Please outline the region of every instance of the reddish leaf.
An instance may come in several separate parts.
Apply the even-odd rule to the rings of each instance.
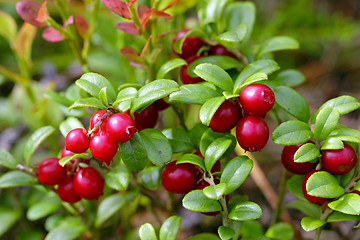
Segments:
[[[173,2],[168,5],[168,6],[161,10],[164,11],[174,6],[178,1],[179,0],[174,0]]]
[[[125,47],[120,50],[120,53],[131,62],[136,63],[143,63],[143,59],[140,56],[136,51],[136,50],[130,47]]]
[[[146,30],[146,25],[149,20],[151,16],[155,11],[156,10],[152,9],[148,11],[144,13],[143,13],[139,20],[140,20],[140,22],[143,28],[144,27]]]
[[[159,17],[163,17],[168,19],[172,19],[173,17],[170,15],[162,11],[157,11],[152,15]]]
[[[143,57],[144,57],[146,51],[150,43],[151,38],[152,40],[152,35],[150,35],[147,40],[141,52],[140,56]]]
[[[122,31],[126,33],[134,35],[138,35],[140,31],[138,30],[140,29],[136,28],[135,24],[132,22],[122,22],[118,24],[117,23],[117,28]]]
[[[51,27],[47,27],[43,32],[42,35],[43,39],[49,42],[60,42],[64,40],[65,38],[59,31]]]
[[[41,5],[41,6],[38,12],[36,20],[39,22],[45,22],[48,17],[49,17],[47,9],[47,0],[45,0]]]
[[[148,6],[144,5],[139,5],[138,8],[138,14],[140,19],[142,17],[144,13],[151,11],[151,10]]]
[[[78,32],[81,37],[85,38],[85,37],[88,33],[89,29],[89,25],[86,20],[87,19],[85,19],[81,16],[75,16],[75,26]]]
[[[66,26],[70,25],[74,23],[74,17],[72,16],[70,16],[66,21],[64,24],[64,27],[68,27]]]
[[[29,23],[37,27],[42,28],[46,26],[46,23],[37,20],[39,12],[39,11],[42,6],[41,4],[33,1],[21,1],[16,4],[16,9],[19,15],[24,21]]]
[[[118,15],[128,19],[131,19],[131,15],[129,10],[127,4],[119,0],[101,0],[105,6]]]
[[[129,7],[130,7],[136,3],[138,1],[136,0],[129,0],[128,4],[126,5]]]

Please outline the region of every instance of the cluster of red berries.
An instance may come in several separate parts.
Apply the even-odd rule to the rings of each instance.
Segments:
[[[324,171],[328,172],[335,175],[343,175],[349,173],[355,166],[357,162],[357,156],[355,150],[348,144],[344,143],[344,148],[335,150],[323,150],[321,154],[320,162],[322,168],[317,170],[318,162],[308,162],[298,163],[294,161],[294,156],[297,150],[303,145],[307,143],[315,143],[310,140],[304,143],[296,145],[286,146],[284,147],[282,152],[281,159],[282,163],[287,170],[295,174],[301,175],[305,175],[302,185],[302,190],[305,197],[309,202],[314,203],[322,205],[331,199],[319,197],[309,195],[306,189],[306,185],[308,180],[310,176],[317,172]]]

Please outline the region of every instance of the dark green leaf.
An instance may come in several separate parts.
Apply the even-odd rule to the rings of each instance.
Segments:
[[[49,232],[46,237],[45,240],[62,240],[66,239],[69,240],[76,239],[87,230],[87,228],[81,220],[77,217],[68,217],[62,221],[61,222],[58,226]]]
[[[263,42],[260,47],[257,54],[257,59],[261,59],[264,55],[270,52],[278,51],[281,50],[294,49],[298,49],[299,47],[299,42],[294,39],[290,37],[286,36],[276,36]]]
[[[230,239],[235,235],[235,231],[232,229],[224,226],[220,226],[218,229],[218,233],[222,240],[226,240]]]
[[[106,107],[105,105],[101,103],[101,101],[93,97],[89,97],[91,98],[85,98],[79,99],[72,104],[68,109],[69,111],[73,109],[73,108],[84,107],[89,107],[102,109],[106,109]]]
[[[230,154],[234,149],[237,143],[236,139],[232,134],[228,133],[220,133],[214,132],[210,129],[208,129],[202,136],[200,142],[200,150],[203,155],[205,155],[206,150],[216,139],[225,137],[231,140],[232,140],[232,144],[225,153],[220,157],[223,158],[224,158]]]
[[[246,36],[248,29],[248,28],[247,24],[243,23],[241,24],[229,31],[223,33],[217,36],[217,40],[221,42],[225,42],[238,43],[242,41]]]
[[[109,81],[104,77],[99,74],[95,73],[86,73],[82,75],[80,79],[75,82],[79,87],[83,89],[91,95],[96,98],[98,98],[100,90],[104,88],[105,87],[107,88],[106,95],[108,99],[108,101],[113,102],[116,98],[116,94],[114,89]]]
[[[294,234],[294,232],[291,226],[287,223],[277,223],[273,225],[266,231],[265,236],[272,239],[285,240],[289,240],[293,238]]]
[[[335,211],[331,213],[326,220],[328,222],[335,222],[352,221],[360,221],[360,216],[356,215],[351,215],[345,214],[338,212]]]
[[[180,58],[176,58],[168,61],[161,66],[157,74],[156,79],[160,79],[164,78],[166,74],[174,69],[182,66],[187,64],[185,60]]]
[[[175,92],[171,93],[169,97],[171,101],[178,101],[191,104],[203,104],[208,100],[214,97],[219,96],[220,96],[220,94],[216,89],[216,87],[212,84],[205,82],[203,83],[191,84],[181,85],[180,90]]]
[[[0,149],[0,165],[4,167],[12,169],[16,169],[17,164],[19,163],[13,156],[13,155],[4,149]]]
[[[314,160],[320,157],[321,155],[321,154],[317,147],[312,143],[307,143],[303,145],[296,151],[296,152],[294,156],[294,161],[298,163],[307,162]]]
[[[189,238],[186,239],[188,240],[220,240],[220,239],[217,235],[209,233],[200,233],[202,234],[198,234]]]
[[[313,134],[310,128],[306,123],[296,120],[290,120],[292,121],[288,121],[281,124],[273,131],[272,136],[273,142],[280,145],[295,145],[306,142],[307,141],[313,136]]]
[[[300,211],[308,216],[315,218],[320,218],[320,209],[319,205],[310,203],[311,202],[300,200],[296,200],[298,201],[294,201],[286,205],[286,208],[290,208],[299,210]],[[301,184],[300,187],[301,189]]]
[[[160,229],[159,235],[159,239],[162,240],[175,240],[176,238],[176,236],[180,228],[181,222],[181,218],[177,216],[171,216],[163,223]]]
[[[100,226],[107,220],[120,210],[125,204],[126,200],[124,196],[119,194],[114,194],[109,196],[102,200],[97,210],[96,218],[95,223],[95,227],[99,227]]]
[[[203,159],[198,156],[194,154],[186,154],[182,156],[177,160],[177,164],[184,163],[190,163],[196,165],[200,167],[204,170],[205,170],[205,163]]]
[[[124,143],[119,143],[120,154],[122,158],[123,161],[129,170],[134,171],[139,171],[145,168],[147,160],[147,155],[145,147],[143,143],[139,134],[140,133],[135,133],[134,135],[134,139],[130,139],[130,140]]]
[[[190,130],[189,134],[190,132],[191,139],[195,146],[196,145],[199,149],[201,138],[203,135],[209,128],[204,125],[200,123],[198,123],[191,129]]]
[[[29,208],[27,212],[27,217],[28,219],[33,221],[45,217],[58,210],[61,208],[60,202],[56,201],[42,201],[36,203]]]
[[[294,175],[289,179],[287,183],[287,187],[291,193],[295,195],[297,198],[306,202],[307,202],[306,198],[305,198],[303,193],[302,190],[302,185],[304,177],[303,175]]]
[[[211,170],[213,166],[216,162],[227,150],[230,146],[231,146],[232,142],[230,139],[223,137],[225,138],[219,138],[217,139],[209,145],[205,153],[205,167],[207,171],[211,171]]]
[[[329,208],[342,213],[352,215],[360,215],[360,197],[358,194],[354,193],[349,193],[342,196],[338,199],[335,201],[331,202],[328,204]]]
[[[37,179],[33,176],[23,172],[15,170],[16,171],[11,171],[4,174],[0,177],[0,188],[8,188],[22,186],[33,185],[37,183]]]
[[[174,153],[183,152],[192,148],[193,144],[191,140],[190,136],[188,132],[182,129],[170,128],[166,129],[161,132],[169,139],[173,152]]]
[[[141,240],[156,240],[158,239],[155,233],[155,229],[154,228],[150,223],[146,223],[141,226],[139,230],[139,236]]]
[[[329,137],[331,138],[326,139],[323,143],[321,147],[321,150],[331,150],[340,149],[344,148],[344,144],[343,144],[342,140],[335,138]]]
[[[0,209],[0,237],[4,235],[20,218],[21,216],[21,211],[2,207]]]
[[[306,231],[312,231],[316,229],[321,227],[322,226],[326,223],[325,221],[320,219],[308,217],[304,217],[303,219],[302,217],[301,224],[302,228]]]
[[[256,219],[262,216],[262,211],[260,207],[255,203],[247,201],[248,202],[242,202],[238,204],[231,209],[229,209],[229,218],[233,220],[240,221],[244,221]]]
[[[120,191],[126,190],[129,184],[130,177],[130,173],[129,171],[124,164],[120,164],[122,165],[117,166],[111,171],[107,172],[105,175],[105,182],[107,186],[115,190]]]
[[[66,137],[68,133],[72,130],[76,128],[82,128],[84,127],[82,123],[77,119],[79,118],[69,117],[67,119],[60,123],[59,128],[60,131],[64,137]]]
[[[56,92],[46,92],[44,96],[54,101],[67,107],[70,107],[68,106],[72,105],[73,101]]]
[[[281,86],[294,87],[298,86],[305,82],[305,77],[302,72],[299,71],[294,69],[291,69],[282,71],[277,75],[276,75],[274,79],[269,82],[275,83],[277,86]]]
[[[209,212],[220,211],[221,209],[220,203],[217,201],[206,197],[202,190],[194,190],[185,195],[182,201],[183,207],[189,210],[199,212]]]
[[[226,188],[226,184],[224,183],[220,183],[214,186],[209,186],[204,188],[203,191],[203,192],[207,197],[211,199],[218,200],[224,195]]]
[[[340,113],[335,109],[333,109],[329,107],[326,107],[321,109],[317,116],[315,121],[314,132],[315,139],[320,142],[326,139],[333,130],[334,130],[338,123],[340,117]]]
[[[152,190],[156,189],[159,185],[161,181],[161,167],[159,166],[154,166],[152,167],[148,167],[140,173],[140,181],[142,185],[149,189],[153,189]]]
[[[101,89],[99,93],[99,98],[103,105],[105,105],[107,107],[109,106],[106,94],[107,90],[106,91],[107,87],[105,87]]]
[[[306,183],[306,189],[309,195],[314,196],[326,198],[335,198],[340,196],[344,194],[344,190],[339,184],[336,178],[331,174],[325,171],[320,171],[311,175],[307,182]]]
[[[256,236],[261,236],[265,234],[261,225],[258,221],[254,220],[250,220],[248,221],[240,222],[236,221],[232,221],[232,225],[236,225],[232,228],[235,229],[239,228],[240,227],[239,232],[243,238],[249,237],[247,238],[249,239],[253,239],[255,235]],[[238,227],[237,226],[237,225],[241,225]]]
[[[219,96],[221,97],[215,97],[210,99],[204,103],[200,110],[200,120],[203,124],[208,125],[209,125],[212,118],[217,110],[220,106],[225,100],[225,97],[223,96]]]
[[[216,65],[208,63],[204,63],[197,66],[194,71],[196,75],[200,77],[206,81],[212,83],[220,88],[224,90],[231,91],[232,91],[233,86],[233,82],[231,78],[227,72],[221,68]]]

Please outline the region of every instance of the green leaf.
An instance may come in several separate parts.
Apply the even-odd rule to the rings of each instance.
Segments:
[[[46,92],[44,95],[45,97],[54,101],[58,103],[67,107],[70,107],[68,106],[72,105],[73,101],[71,101],[71,100],[56,92]]]
[[[235,147],[237,143],[236,139],[232,134],[228,133],[220,133],[214,132],[210,129],[208,129],[202,136],[200,140],[200,150],[203,155],[205,155],[206,150],[216,139],[221,138],[225,138],[223,137],[230,139],[232,142],[231,146],[226,151],[221,158],[224,158],[230,154],[231,154]]]
[[[207,197],[211,199],[218,200],[224,195],[226,188],[226,184],[224,183],[220,183],[214,186],[209,186],[204,188],[203,191],[203,192]]]
[[[226,240],[230,239],[235,235],[235,231],[232,229],[224,226],[220,226],[218,229],[218,233],[220,237],[222,240]]]
[[[225,100],[225,97],[223,96],[219,96],[221,97],[215,97],[210,99],[204,103],[200,110],[200,121],[204,124],[208,126],[209,125],[212,118],[217,110],[220,106]]]
[[[273,80],[269,81],[273,83],[274,83],[278,86],[281,86],[294,87],[298,86],[305,82],[305,77],[303,73],[297,70],[293,69],[289,69],[287,70],[281,71],[280,73],[275,76]]]
[[[339,184],[336,178],[331,174],[325,171],[320,171],[313,174],[312,174],[306,183],[306,189],[309,195],[318,197],[329,198],[335,198],[340,196],[344,194],[344,190]]]
[[[265,234],[261,225],[258,221],[254,220],[250,220],[248,221],[240,222],[236,221],[232,221],[232,225],[231,223],[233,229],[237,229],[240,228],[239,231],[239,232],[243,238],[247,238],[248,239],[255,236],[261,236]]]
[[[220,96],[220,94],[217,90],[215,86],[210,83],[205,82],[201,83],[193,84],[188,84],[180,86],[180,90],[172,93],[169,96],[170,100],[173,101],[179,101],[185,103],[202,105],[203,104],[208,100],[214,97]]]
[[[155,229],[154,228],[150,223],[146,223],[141,226],[139,230],[139,236],[141,240],[156,240],[158,239],[155,233]]]
[[[279,68],[278,64],[275,61],[271,60],[258,60],[246,66],[236,79],[234,86],[233,93],[238,94],[240,93],[242,86],[251,75],[262,72],[268,75],[273,72],[278,70]]]
[[[120,154],[122,158],[123,161],[129,170],[134,171],[139,171],[145,168],[147,160],[147,155],[146,150],[144,145],[138,132],[134,134],[134,139],[130,139],[130,140],[124,143],[119,143]]]
[[[97,212],[95,222],[95,227],[99,227],[107,220],[120,210],[125,204],[126,200],[124,196],[119,194],[114,194],[109,196],[102,200],[97,210]]]
[[[89,107],[101,109],[106,109],[106,106],[99,100],[93,97],[89,97],[91,98],[84,98],[76,100],[68,109],[68,111],[69,111],[75,108],[82,107]]]
[[[260,47],[257,54],[257,59],[261,59],[261,57],[270,52],[279,51],[279,50],[298,49],[299,45],[298,41],[290,37],[286,36],[276,36],[263,42]]]
[[[186,154],[182,156],[177,160],[177,164],[184,163],[190,163],[198,166],[204,170],[205,170],[205,164],[203,159],[198,156],[194,154]]]
[[[25,160],[28,165],[30,164],[30,160],[32,156],[36,150],[45,139],[55,131],[55,128],[51,126],[46,126],[36,130],[30,137],[27,141],[25,147],[24,152],[24,156]]]
[[[273,131],[272,136],[273,141],[275,144],[284,145],[295,145],[306,142],[307,141],[313,136],[313,134],[310,128],[306,123],[296,120],[291,120],[281,124]]]
[[[308,216],[315,218],[320,218],[320,209],[319,205],[310,203],[310,202],[302,200],[296,200],[298,201],[294,201],[286,205],[286,208],[290,208],[299,210],[300,211]],[[301,189],[301,186],[300,187]]]
[[[329,135],[336,127],[338,123],[340,117],[340,113],[336,110],[329,107],[324,107],[326,108],[321,109],[316,118],[314,129],[314,135],[316,140],[320,142],[326,139]]]
[[[77,119],[79,118],[69,117],[67,119],[60,123],[59,128],[60,131],[63,136],[66,137],[68,133],[72,130],[76,128],[82,128],[84,127],[82,123]]]
[[[207,2],[205,10],[205,16],[204,23],[209,23],[211,22],[216,23],[220,25],[224,10],[227,5],[228,1],[226,0],[211,0]]]
[[[32,221],[34,221],[42,218],[45,217],[58,210],[61,208],[60,202],[56,201],[41,201],[36,203],[29,208],[27,212],[27,218]]]
[[[180,228],[181,222],[181,218],[177,216],[171,216],[163,223],[160,229],[159,235],[159,239],[162,240],[175,240],[176,238],[176,236]]]
[[[217,235],[209,233],[200,233],[202,234],[198,234],[189,238],[186,239],[188,240],[220,240],[220,239]]]
[[[33,185],[37,183],[37,179],[33,176],[29,174],[20,171],[14,170],[16,171],[10,171],[4,174],[0,177],[0,188],[10,188],[14,187],[23,186]]]
[[[161,181],[161,167],[159,166],[154,166],[152,167],[148,167],[140,173],[139,177],[142,185],[149,189],[155,190],[159,185]]]
[[[201,139],[203,135],[209,128],[206,126],[200,123],[196,123],[194,127],[190,129],[189,134],[190,132],[191,139],[194,144],[197,148],[199,148]]]
[[[345,214],[354,215],[360,215],[360,197],[358,194],[354,193],[349,193],[342,196],[338,199],[335,201],[329,203],[328,206],[330,208],[334,210]]]
[[[253,164],[252,160],[246,156],[238,156],[234,158],[225,166],[221,176],[220,182],[226,184],[226,189],[225,194],[229,194],[236,190],[244,181],[248,176],[252,170]]]
[[[16,167],[19,162],[13,156],[13,155],[4,149],[0,149],[0,165],[4,167],[12,169],[16,169]]]
[[[306,231],[312,231],[316,229],[321,227],[322,226],[326,223],[324,220],[308,217],[304,217],[303,219],[302,217],[301,224],[302,228]]]
[[[0,26],[2,26],[0,29],[0,36],[2,36],[7,39],[11,46],[16,40],[17,30],[17,26],[16,22],[13,17],[9,14],[5,12],[0,10]]]
[[[122,191],[126,190],[129,184],[130,177],[130,173],[129,171],[124,164],[120,164],[122,165],[117,166],[113,169],[105,174],[105,184],[110,188],[118,191]]]
[[[188,150],[192,148],[193,144],[191,140],[190,136],[188,132],[182,129],[173,128],[169,128],[162,131],[162,133],[169,139],[173,153],[183,152]]]
[[[20,219],[21,215],[21,211],[19,210],[15,210],[3,207],[1,207],[0,210],[0,237],[2,236]]]
[[[294,161],[298,163],[307,162],[314,160],[320,157],[321,155],[321,154],[317,147],[312,143],[307,143],[303,145],[295,152],[294,159]]]
[[[156,79],[160,79],[164,78],[166,74],[174,69],[182,66],[187,64],[185,60],[180,58],[176,58],[168,61],[161,66],[157,74]]]
[[[247,201],[246,202],[242,202],[238,204],[231,209],[229,209],[229,218],[233,220],[240,221],[244,221],[256,219],[262,216],[262,211],[260,207],[255,203]]]
[[[205,166],[206,170],[210,172],[213,166],[217,161],[227,150],[230,146],[231,146],[232,142],[230,139],[223,137],[225,138],[219,138],[217,139],[209,145],[205,153]]]
[[[82,154],[74,154],[70,156],[65,156],[67,157],[62,158],[59,160],[59,164],[63,167],[70,161],[76,158],[86,158],[85,155],[85,153],[80,153]]]
[[[171,161],[172,155],[172,151],[171,146],[169,141],[162,132],[154,129],[145,129],[139,133],[140,136],[145,147],[147,154],[147,155],[151,162],[157,165],[163,166],[167,162]]]
[[[294,234],[294,232],[291,226],[287,223],[277,223],[273,225],[266,231],[265,236],[272,239],[285,240],[289,240],[293,238]]]
[[[331,213],[326,220],[328,222],[335,222],[352,221],[360,221],[360,216],[356,215],[351,215],[345,214],[338,212],[335,211]]]
[[[327,139],[322,143],[321,150],[330,150],[343,149],[344,147],[343,141],[339,139],[331,137]]]
[[[133,87],[129,87],[122,89],[118,94],[116,99],[113,105],[114,107],[118,108],[118,107],[120,103],[128,102],[132,103],[130,102],[137,97],[137,89]]]
[[[297,198],[306,202],[307,202],[306,198],[305,198],[303,193],[302,190],[302,185],[304,177],[303,175],[294,175],[289,179],[287,183],[287,187],[291,193],[295,195]]]
[[[310,117],[310,112],[309,107],[305,99],[297,92],[289,87],[281,86],[274,88],[275,99],[279,106],[291,115],[298,119],[299,120],[307,123]]]
[[[229,31],[223,33],[217,36],[216,38],[218,41],[225,42],[238,43],[242,41],[246,36],[248,29],[248,28],[247,24],[243,23],[241,24]]]
[[[182,201],[183,207],[189,210],[199,212],[211,212],[220,211],[221,209],[220,203],[216,200],[210,199],[204,194],[202,190],[194,190],[185,195]]]
[[[77,217],[67,217],[55,228],[48,233],[45,238],[45,240],[62,240],[66,239],[69,240],[76,239],[87,230],[87,228],[81,220]]]
[[[240,89],[240,90],[253,83],[258,82],[263,80],[267,80],[268,78],[267,74],[266,74],[262,72],[258,72],[256,73],[255,73],[249,76],[238,88],[238,90]],[[233,95],[238,95],[236,94],[235,94]],[[239,92],[241,91],[236,91]]]
[[[233,82],[231,78],[227,72],[221,68],[216,65],[208,63],[204,63],[197,66],[194,71],[196,75],[200,77],[206,81],[212,83],[220,88],[224,90],[231,91],[232,91],[233,86]]]
[[[103,105],[105,105],[107,107],[109,106],[106,94],[106,91],[107,87],[105,87],[101,89],[99,93],[99,98]]]
[[[341,129],[337,129],[333,130],[330,134],[330,137],[342,140],[342,141],[346,141],[351,142],[360,143],[360,131],[358,130],[346,128],[339,128]]]
[[[108,101],[113,102],[116,98],[116,94],[114,89],[111,84],[106,78],[99,74],[95,73],[86,73],[82,75],[80,79],[75,82],[79,87],[83,89],[91,95],[96,98],[100,97],[99,96],[100,91],[105,87],[107,88],[106,94]]]

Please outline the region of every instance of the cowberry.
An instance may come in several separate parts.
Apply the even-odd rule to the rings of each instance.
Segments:
[[[154,104],[152,104],[150,105],[139,113],[137,112],[134,113],[134,119],[136,127],[137,130],[140,131],[147,128],[154,128],[157,122],[158,118],[159,115],[158,110]],[[130,116],[130,110],[129,110],[124,113]]]
[[[91,153],[95,159],[99,160],[99,161],[107,163],[108,166],[115,155],[116,155],[118,148],[117,142],[105,132],[99,132],[92,137],[90,141],[90,149]]]
[[[329,200],[331,200],[328,198],[318,197],[309,195],[306,189],[306,186],[307,182],[311,175],[312,175],[317,172],[319,172],[319,170],[310,170],[305,176],[302,185],[302,189],[304,196],[310,203],[314,203],[320,205],[320,206],[322,205]]]
[[[185,39],[181,48],[182,52],[181,54],[174,51],[179,56],[184,59],[185,59],[193,55],[196,55],[199,49],[204,45],[204,41],[197,37],[190,36]],[[189,30],[190,29],[185,29],[180,31],[179,31],[175,37],[173,38],[173,42],[172,46],[174,50],[174,45],[177,40],[185,35]]]
[[[275,96],[273,92],[270,88],[265,85],[261,84],[251,84],[243,89],[240,94],[240,103],[247,114],[255,116],[265,117],[266,113],[271,110],[275,102]]]
[[[221,171],[221,164],[219,159],[218,161],[216,161],[211,170],[212,173],[219,172]],[[196,155],[200,157],[204,160],[204,156],[202,155],[200,151],[198,151],[194,153]]]
[[[349,145],[345,143],[344,142],[344,147],[343,149],[331,150],[324,150],[322,153],[321,161],[323,168],[327,171],[332,174],[338,175],[342,175],[347,173],[351,171],[355,166],[357,161],[357,156],[355,150]]]
[[[81,198],[77,193],[75,190],[73,182],[73,178],[71,176],[67,176],[67,178],[58,185],[57,192],[59,196],[62,201],[70,203],[74,203],[80,200],[81,200]]]
[[[236,103],[233,103],[227,100],[225,100],[216,111],[211,120],[209,126],[214,132],[218,132],[221,133],[229,131],[233,128],[234,128],[241,118],[242,116],[241,110],[240,106]]]
[[[267,143],[269,136],[269,129],[265,121],[261,117],[251,116],[246,116],[240,120],[237,125],[236,130],[236,137],[239,144],[244,150],[252,152],[255,151],[260,151]]]
[[[80,169],[75,175],[73,179],[74,188],[77,194],[81,197],[88,200],[94,200],[99,198],[103,193],[104,184],[104,180],[103,178],[97,170],[91,167],[87,167],[87,168]]]
[[[181,68],[180,72],[180,76],[183,83],[184,84],[193,84],[204,81],[199,77],[190,77],[188,74],[187,70],[189,65],[194,61],[200,58],[202,56],[198,56],[194,55],[186,59],[187,65],[183,65]]]
[[[162,171],[161,181],[164,188],[169,192],[180,194],[184,194],[194,189],[195,189],[197,181],[197,169],[194,164],[184,163],[180,164],[176,164],[176,160],[167,164]]]
[[[68,157],[66,156],[71,156],[74,154],[72,152],[66,149],[66,147],[63,147],[62,151],[61,152],[61,158]]]
[[[66,149],[74,153],[82,153],[86,151],[89,147],[89,141],[87,135],[87,130],[84,128],[77,128],[72,130],[66,135],[65,142]]]
[[[90,120],[90,129],[93,129],[94,127],[100,120],[106,112],[106,110],[100,110],[95,113]],[[95,133],[97,133],[102,130],[103,131],[107,130],[106,129],[106,126],[108,121],[106,118],[102,123],[94,132]]]
[[[283,149],[281,156],[281,160],[284,167],[289,171],[295,174],[303,175],[316,168],[317,164],[318,163],[306,162],[300,163],[294,162],[294,156],[297,150],[303,145],[307,143],[315,143],[309,140],[305,143],[300,144],[296,145],[285,146]]]
[[[61,183],[66,177],[66,168],[63,167],[58,163],[59,159],[57,158],[48,158],[43,161],[39,164],[38,169],[36,173],[38,180],[43,184],[51,186]]]
[[[128,115],[124,113],[116,113],[109,118],[107,124],[106,131],[110,137],[112,137],[115,141],[120,142],[126,142],[131,139],[132,139],[134,134],[136,131],[135,123],[133,119]]]
[[[234,58],[236,58],[236,56],[225,48],[224,46],[220,45],[214,45],[216,46],[211,46],[211,47],[208,53],[210,55],[215,55],[228,56]]]

